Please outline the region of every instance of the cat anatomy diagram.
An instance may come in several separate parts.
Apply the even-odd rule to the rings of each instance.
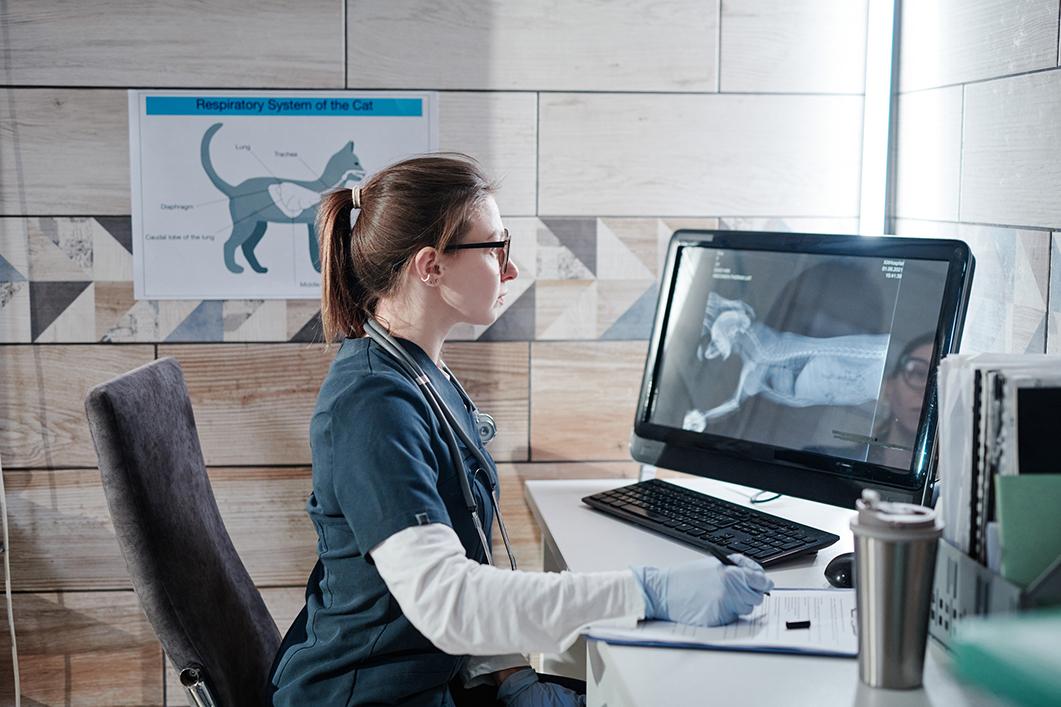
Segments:
[[[436,97],[429,93],[354,94],[347,92],[219,94],[184,92],[130,91],[130,139],[133,192],[133,252],[135,292],[138,299],[318,298],[320,257],[314,222],[322,196],[333,190],[355,186],[376,170],[404,157],[437,149]]]

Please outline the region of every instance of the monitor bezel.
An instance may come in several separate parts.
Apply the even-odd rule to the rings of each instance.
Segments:
[[[934,475],[938,416],[935,381],[940,357],[958,351],[975,263],[967,244],[958,240],[773,232],[680,229],[669,240],[649,346],[640,389],[630,449],[634,459],[647,464],[851,508],[864,488],[876,488],[887,498],[924,503]],[[903,473],[882,465],[668,427],[649,422],[650,403],[657,392],[655,381],[679,264],[678,255],[680,248],[700,245],[733,250],[754,250],[783,253],[927,260],[948,263],[921,420],[910,469]]]

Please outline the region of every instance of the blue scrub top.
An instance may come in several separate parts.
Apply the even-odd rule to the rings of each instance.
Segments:
[[[470,559],[485,563],[486,557],[469,513],[445,438],[424,396],[388,353],[368,338],[344,341],[321,387],[310,430],[314,482],[306,507],[318,535],[318,560],[307,583],[306,604],[284,638],[272,671],[273,705],[452,705],[447,683],[457,674],[463,657],[444,654],[411,625],[381,579],[368,552],[391,535],[410,526],[441,522],[455,529]],[[427,374],[436,390],[490,463],[489,476],[497,479],[493,461],[478,439],[470,406],[418,345],[397,340]],[[478,506],[478,512],[489,539],[494,514],[473,455],[457,437],[464,463]]]

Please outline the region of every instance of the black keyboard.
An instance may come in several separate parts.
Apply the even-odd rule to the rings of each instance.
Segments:
[[[771,566],[805,554],[811,554],[838,541],[839,536],[731,503],[660,480],[653,479],[585,497],[581,500],[591,507],[701,549],[744,554],[764,566]]]

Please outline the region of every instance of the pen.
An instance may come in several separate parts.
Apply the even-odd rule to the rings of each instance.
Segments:
[[[725,566],[739,566],[737,563],[730,559],[728,555],[722,550],[712,547],[704,547]],[[764,596],[770,596],[770,592],[764,592]]]

